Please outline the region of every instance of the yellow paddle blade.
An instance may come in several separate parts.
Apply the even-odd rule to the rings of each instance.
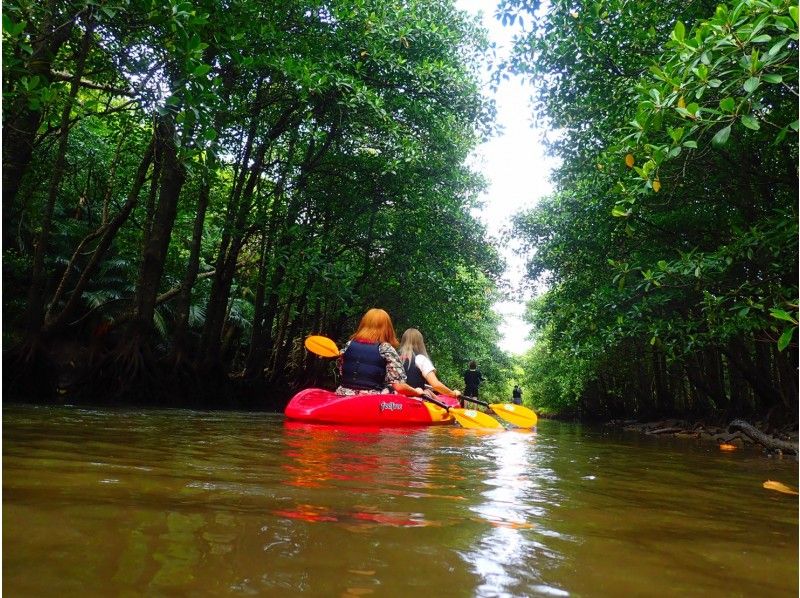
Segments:
[[[449,413],[453,415],[456,420],[465,428],[498,428],[503,429],[502,425],[495,419],[489,415],[475,410],[456,408],[450,408]]]
[[[504,403],[505,404],[490,404],[489,406],[496,415],[516,426],[524,428],[529,428],[536,426],[538,419],[537,415],[530,409],[521,405]]]
[[[768,480],[763,483],[763,488],[773,490],[783,493],[793,495],[798,495],[798,492],[794,490],[786,485],[780,482]]]
[[[328,338],[323,336],[312,335],[305,339],[304,344],[307,350],[319,356],[331,358],[339,356],[339,350],[336,345],[335,342]]]

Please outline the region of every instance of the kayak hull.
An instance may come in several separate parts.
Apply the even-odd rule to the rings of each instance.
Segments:
[[[379,426],[415,426],[448,424],[454,421],[452,417],[445,409],[415,397],[409,397],[398,394],[366,394],[351,396],[341,396],[327,390],[316,388],[309,388],[299,392],[288,403],[284,412],[287,418],[292,420],[315,423]],[[438,399],[449,406],[459,407],[457,399],[439,396]]]

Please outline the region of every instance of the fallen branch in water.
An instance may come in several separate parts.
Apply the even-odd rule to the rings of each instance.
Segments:
[[[729,425],[729,430],[740,430],[747,437],[771,451],[775,451],[790,452],[796,455],[798,454],[798,443],[782,440],[766,434],[751,424],[739,419],[735,419]]]
[[[657,429],[646,431],[646,434],[653,435],[673,433],[684,432],[686,428],[680,427],[665,427]]]

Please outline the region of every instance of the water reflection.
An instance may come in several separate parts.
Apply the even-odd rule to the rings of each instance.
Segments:
[[[546,466],[547,450],[537,445],[537,433],[529,431],[511,430],[486,439],[487,465],[484,472],[482,502],[470,508],[479,518],[489,524],[465,557],[474,567],[482,582],[476,589],[477,595],[494,596],[512,596],[536,594],[567,595],[563,590],[542,584],[540,569],[550,559],[558,559],[557,555],[538,539],[541,535],[532,531],[537,529],[546,534],[548,507],[556,502],[554,472]]]
[[[334,487],[386,496],[417,499],[434,498],[441,500],[464,500],[463,496],[449,496],[430,492],[441,489],[441,485],[429,481],[438,475],[429,455],[432,449],[429,436],[402,429],[356,428],[333,427],[292,422],[285,422],[285,452],[281,467],[287,475],[286,481],[288,485],[311,490],[323,490]],[[349,527],[379,525],[406,527],[439,526],[442,522],[429,520],[419,511],[406,512],[393,510],[380,510],[373,504],[358,504],[345,510],[337,510],[329,505],[303,502],[290,509],[280,509],[273,512],[277,516],[316,522],[341,522]],[[325,498],[325,493],[319,493],[320,498]]]

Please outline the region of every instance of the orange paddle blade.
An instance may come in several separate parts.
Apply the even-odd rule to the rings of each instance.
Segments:
[[[530,409],[521,405],[505,403],[503,404],[490,404],[489,406],[495,414],[512,424],[518,427],[529,428],[536,426],[538,419],[537,415]]]
[[[334,341],[326,337],[322,336],[312,335],[305,339],[304,344],[307,350],[321,357],[326,357],[331,358],[339,356],[339,350]]]
[[[456,420],[465,428],[496,428],[503,429],[503,426],[495,419],[487,414],[472,409],[450,408],[449,413],[453,415]]]
[[[763,488],[777,491],[783,493],[793,495],[798,495],[798,492],[794,490],[782,483],[776,481],[768,480],[763,483]]]

